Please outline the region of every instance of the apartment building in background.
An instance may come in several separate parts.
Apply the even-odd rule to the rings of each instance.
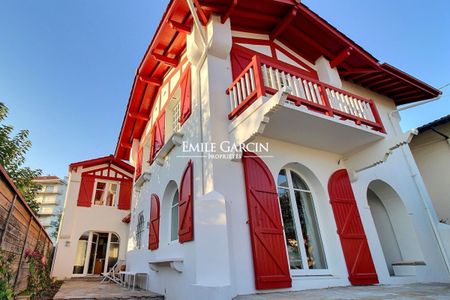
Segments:
[[[39,203],[40,207],[38,214],[38,219],[44,227],[47,232],[52,238],[53,243],[56,243],[55,233],[56,229],[52,222],[57,222],[61,215],[63,210],[67,185],[66,179],[61,179],[56,176],[41,176],[34,179],[35,182],[41,185],[41,189],[37,192],[36,201]]]

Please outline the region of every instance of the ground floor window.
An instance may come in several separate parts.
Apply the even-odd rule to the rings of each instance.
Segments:
[[[73,273],[75,276],[94,275],[100,274],[106,272],[117,262],[119,253],[119,237],[115,233],[86,231],[78,241],[76,255],[73,269]]]
[[[171,212],[171,241],[175,241],[178,240],[178,230],[179,210],[179,196],[178,189],[174,194],[172,201]]]
[[[290,266],[291,270],[307,271],[312,270],[322,270],[327,269],[327,265],[317,220],[312,193],[305,181],[295,171],[288,169],[283,169],[279,172],[277,183],[281,212],[284,228],[285,237]]]
[[[144,219],[143,212],[140,212],[137,219],[136,232],[136,247],[137,249],[141,249],[142,245],[142,239],[144,228]]]

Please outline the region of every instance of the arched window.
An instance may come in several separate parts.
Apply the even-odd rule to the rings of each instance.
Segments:
[[[296,270],[328,269],[324,253],[318,224],[314,206],[313,196],[308,186],[302,178],[295,172],[289,169],[282,169],[279,174],[277,182],[280,205],[284,228],[286,244],[291,269]]]
[[[179,194],[177,189],[172,199],[171,206],[171,241],[179,240],[178,239],[178,232],[179,206]]]

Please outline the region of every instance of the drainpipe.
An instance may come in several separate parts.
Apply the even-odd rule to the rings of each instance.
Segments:
[[[419,181],[419,175],[413,167],[412,164],[414,160],[407,154],[403,146],[400,148],[403,156],[407,163],[408,169],[411,177],[412,177],[415,187],[419,194],[421,201],[425,208],[429,220],[432,228],[433,233],[438,243],[438,246],[445,264],[447,272],[450,276],[450,263],[446,253],[446,251],[439,233],[432,210],[428,203],[427,198],[421,188],[421,185]],[[396,128],[394,120],[393,121],[394,113],[398,115],[399,111],[405,110],[410,108],[415,107],[432,102],[438,100],[442,97],[438,95],[438,97],[425,101],[407,106],[391,111],[388,115],[391,124],[393,128],[396,135],[399,134]]]
[[[201,86],[201,81],[200,75],[201,69],[207,57],[207,50],[209,49],[210,45],[207,44],[207,39],[201,23],[198,17],[194,4],[192,0],[186,0],[194,20],[194,24],[200,35],[202,42],[203,50],[199,60],[196,68],[197,86],[197,90],[196,95],[199,102],[199,111],[200,119],[199,117],[200,131],[200,140],[203,145],[204,140],[203,131],[203,122],[202,118],[203,116],[202,111]],[[205,158],[202,154],[201,161],[202,195],[205,191],[205,183],[204,172]]]

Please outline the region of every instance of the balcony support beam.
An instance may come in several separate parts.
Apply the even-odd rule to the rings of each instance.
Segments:
[[[335,58],[331,60],[330,64],[331,68],[335,68],[336,67],[346,60],[350,56],[353,51],[353,47],[349,47],[339,53]]]
[[[150,119],[149,116],[149,115],[141,113],[135,112],[131,112],[127,114],[129,115],[128,116],[134,119],[145,121],[148,121]]]
[[[232,0],[232,1],[229,7],[225,13],[221,18],[221,23],[224,24],[228,18],[230,18],[234,11],[238,3],[238,0]]]
[[[178,32],[186,34],[190,34],[191,32],[191,27],[181,23],[171,20],[168,21],[168,22],[171,28],[177,31]]]
[[[277,24],[270,34],[270,39],[273,40],[277,38],[278,36],[282,34],[282,33],[294,18],[297,14],[298,10],[297,7],[293,7],[282,19],[282,21]]]
[[[171,58],[168,57],[163,55],[152,52],[152,56],[157,60],[160,61],[160,62],[172,67],[177,67],[177,66],[179,62],[177,59]]]
[[[140,75],[138,75],[140,80],[150,85],[156,86],[158,87],[162,85],[162,80],[154,78],[147,77]]]

